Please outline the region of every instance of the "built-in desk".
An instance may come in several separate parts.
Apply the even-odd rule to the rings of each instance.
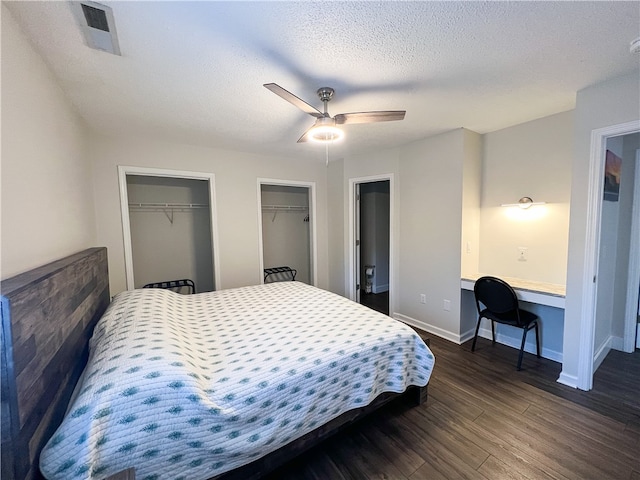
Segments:
[[[498,276],[503,280],[509,284],[515,291],[520,300],[527,302],[564,309],[565,305],[566,287],[563,285],[540,282],[508,277]],[[473,275],[466,275],[461,278],[461,289],[473,291],[474,285],[476,280],[486,274],[475,274]]]

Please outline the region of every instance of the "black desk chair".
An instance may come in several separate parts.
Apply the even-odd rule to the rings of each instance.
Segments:
[[[528,331],[535,327],[537,355],[540,359],[540,341],[538,325],[539,317],[534,313],[520,309],[516,293],[510,285],[501,279],[489,276],[479,278],[474,284],[474,293],[479,316],[472,345],[472,351],[474,351],[481,321],[483,317],[491,321],[492,341],[495,345],[495,322],[509,325],[524,329],[517,366],[517,370],[521,370],[525,342]],[[481,303],[485,308],[481,309]]]

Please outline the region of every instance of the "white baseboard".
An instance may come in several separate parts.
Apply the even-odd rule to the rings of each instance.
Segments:
[[[389,285],[387,284],[383,284],[379,285],[376,284],[372,285],[372,293],[376,294],[388,291],[389,289]]]
[[[393,312],[392,318],[393,318],[409,325],[415,327],[432,334],[458,344],[461,344],[460,336],[451,332],[405,315]]]
[[[562,371],[557,381],[558,383],[574,388],[578,389],[578,380],[577,376],[571,375],[569,375],[563,372]]]
[[[460,337],[460,343],[464,343],[469,340],[473,339],[473,337],[475,334],[475,327],[472,328],[466,332],[463,333]]]
[[[611,349],[611,336],[598,347],[594,353],[593,366],[593,373],[597,370]]]
[[[473,338],[475,332],[474,328],[460,335],[448,331],[441,328],[399,313],[393,313],[393,318],[407,324],[455,343],[461,344]],[[520,346],[520,340],[497,333],[496,336],[496,341],[504,345],[515,348],[519,350]],[[563,358],[562,352],[541,348],[541,357],[561,363]],[[484,338],[491,339],[491,330],[481,328],[478,335]],[[535,345],[525,344],[525,351],[529,353],[536,354]]]
[[[507,336],[500,333],[496,333],[496,342],[506,345],[519,350],[520,349],[521,339]],[[541,352],[541,357],[562,363],[563,359],[563,353],[542,347]],[[479,332],[479,336],[487,339],[491,339],[491,330],[484,328],[480,328]],[[527,343],[525,345],[525,351],[534,355],[537,353],[535,343],[531,344]],[[533,333],[534,337],[535,333]]]
[[[610,350],[624,351],[624,337],[610,336],[599,347],[594,354],[593,369],[594,373],[597,370],[606,357]]]
[[[620,351],[624,351],[624,338],[622,337],[617,337],[611,336],[610,339],[610,345],[611,349]]]

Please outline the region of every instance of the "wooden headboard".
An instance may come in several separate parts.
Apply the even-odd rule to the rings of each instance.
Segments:
[[[110,302],[106,248],[100,247],[86,250],[1,282],[1,409],[1,477],[8,479],[42,479],[38,468],[39,452],[61,422],[76,383],[87,362],[89,341],[95,325]]]

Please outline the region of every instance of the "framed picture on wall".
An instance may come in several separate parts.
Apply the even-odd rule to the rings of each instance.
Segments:
[[[610,201],[617,202],[619,197],[620,181],[621,175],[622,159],[608,149],[606,152],[604,180],[604,201]]]

